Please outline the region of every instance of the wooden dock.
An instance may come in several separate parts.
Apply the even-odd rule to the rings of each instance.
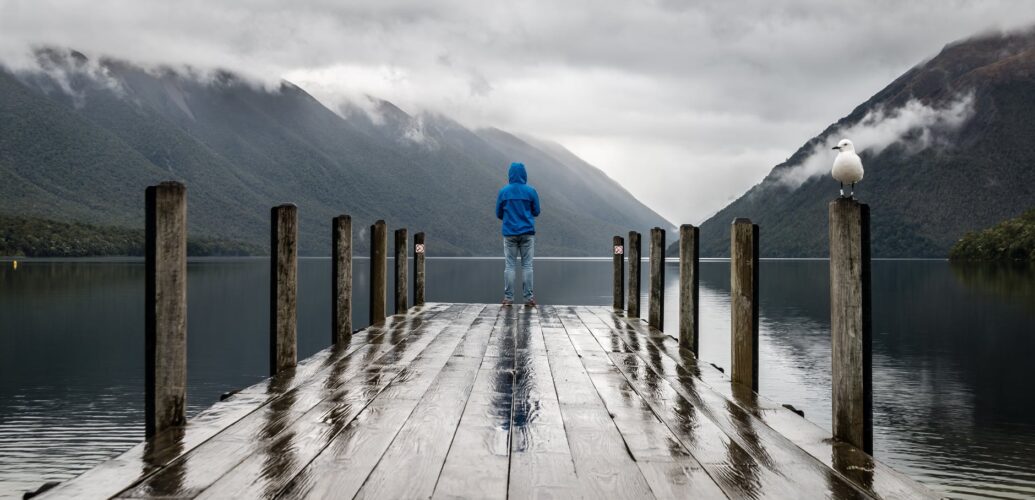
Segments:
[[[543,306],[536,309],[493,305],[429,303],[392,316],[192,417],[185,425],[164,429],[129,451],[45,493],[46,498],[658,498],[933,498],[929,490],[778,404],[767,401],[679,346],[677,339],[609,307]]]

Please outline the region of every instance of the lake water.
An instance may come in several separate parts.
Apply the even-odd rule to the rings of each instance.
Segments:
[[[1035,497],[1035,274],[1031,267],[954,266],[942,261],[874,261],[873,266],[873,332],[874,444],[876,457],[951,497]],[[128,448],[143,438],[143,308],[144,270],[142,261],[19,261],[16,270],[9,260],[0,262],[0,496],[16,496],[47,481],[67,479]],[[267,376],[268,261],[261,259],[193,259],[188,266],[188,401],[191,414],[217,401],[221,393],[253,384]],[[804,410],[808,419],[830,429],[830,361],[828,263],[822,260],[771,260],[760,263],[760,392],[772,399]],[[536,295],[540,303],[610,305],[610,260],[539,259],[536,265]],[[502,261],[494,259],[428,259],[428,301],[496,303],[501,297]],[[729,367],[729,264],[721,260],[701,262],[701,359]],[[299,266],[299,354],[303,358],[327,346],[330,338],[330,260],[302,259]],[[367,325],[367,260],[356,259],[354,324]],[[671,261],[667,273],[665,331],[677,332],[678,270]]]

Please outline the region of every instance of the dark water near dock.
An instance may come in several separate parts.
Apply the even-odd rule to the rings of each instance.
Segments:
[[[954,266],[942,261],[876,261],[873,265],[875,454],[882,460],[949,496],[1035,497],[1035,399],[1031,384],[1035,370],[1035,272],[1030,267]],[[0,262],[0,497],[18,495],[47,481],[67,479],[143,439],[143,264],[139,261],[40,261]],[[248,386],[264,378],[267,371],[268,262],[264,259],[192,260],[188,267],[189,411],[193,413],[213,403],[223,392]],[[771,399],[803,409],[807,418],[829,429],[830,356],[827,261],[762,261],[760,276],[760,390]],[[537,260],[536,287],[539,302],[556,304],[611,304],[609,260]],[[502,261],[489,259],[430,259],[428,263],[428,300],[446,302],[497,302],[500,297]],[[302,259],[299,270],[299,354],[303,358],[325,347],[330,339],[330,260]],[[702,360],[729,367],[729,263],[702,262],[701,290]],[[367,261],[356,260],[354,325],[367,324]],[[666,332],[676,332],[678,269],[670,262],[667,272]]]

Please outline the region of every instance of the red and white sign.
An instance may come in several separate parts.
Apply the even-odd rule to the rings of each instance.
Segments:
[[[620,245],[616,245],[615,247],[614,245],[614,254],[617,255],[622,255],[624,252],[624,247]]]
[[[415,253],[420,254],[424,254],[425,252],[425,245],[423,244],[416,244],[415,247]]]

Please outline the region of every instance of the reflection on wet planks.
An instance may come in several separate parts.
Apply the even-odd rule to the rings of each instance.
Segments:
[[[464,333],[476,318],[480,308],[472,307],[459,312],[446,327],[423,332],[416,331],[386,354],[363,363],[365,368],[352,371],[342,370],[341,384],[326,383],[323,388],[324,399],[293,424],[292,429],[277,441],[291,443],[271,450],[261,460],[257,457],[250,458],[221,479],[200,496],[210,498],[234,498],[275,497],[308,464],[336,440],[339,433],[369,406],[372,401],[388,391],[394,394],[413,386],[427,388],[435,379],[434,370],[442,368],[451,352],[441,352]],[[282,457],[296,455],[298,460],[288,462]],[[283,462],[279,467],[270,466],[271,459]],[[411,376],[411,372],[418,372],[419,376]],[[406,344],[408,349],[399,349]]]
[[[606,415],[614,422],[607,422],[617,427],[628,451],[656,497],[661,498],[719,498],[725,495],[674,433],[658,417],[646,399],[642,397],[610,361],[600,356],[609,350],[625,350],[626,346],[615,343],[597,344],[587,329],[575,322],[573,317],[558,314],[570,338],[579,338],[581,358],[594,360],[587,366],[590,378],[607,410]],[[656,398],[661,389],[658,378],[652,378],[647,383],[648,389]],[[687,405],[679,407],[686,421],[693,422],[693,408]]]
[[[332,366],[348,364],[344,379],[354,382],[339,388],[341,392],[349,391],[357,384],[363,387],[348,400],[349,410],[337,415],[323,416],[326,392],[321,379],[313,379],[285,393],[257,411],[243,418],[132,489],[120,495],[125,497],[182,496],[194,497],[220,482],[213,490],[214,494],[271,496],[309,460],[294,459],[284,454],[309,454],[322,450],[317,444],[327,440],[328,423],[336,419],[351,419],[358,409],[375,396],[385,379],[377,375],[372,385],[367,385],[371,372],[378,374],[383,367],[404,366],[455,320],[452,314],[463,306],[455,306],[436,317],[423,322],[415,328],[407,321],[400,322],[399,326],[335,362]],[[283,377],[274,377],[274,383],[283,383],[292,378],[288,371]],[[378,364],[382,357],[392,362],[383,366]]]
[[[679,348],[678,341],[667,335],[651,329],[641,321],[619,317],[602,307],[575,307],[576,312],[590,324],[606,326],[615,332],[647,341],[653,347],[648,351],[655,351],[663,356],[643,358],[659,373],[667,373],[666,377],[680,392],[697,394],[700,398],[697,404],[707,409],[722,409],[718,414],[718,422],[731,422],[736,434],[761,436],[777,445],[768,450],[774,453],[773,463],[796,463],[801,457],[799,450],[826,468],[830,468],[836,476],[836,480],[828,476],[828,486],[837,497],[848,495],[840,481],[849,482],[854,489],[878,498],[938,498],[935,494],[926,489],[919,483],[875,460],[870,455],[851,445],[833,441],[827,431],[744,387],[734,384],[710,363],[699,363],[689,350]]]
[[[471,306],[460,315],[455,323],[447,328],[437,339],[442,346],[426,353],[405,369],[414,376],[405,376],[382,393],[331,441],[330,445],[293,479],[282,496],[286,498],[351,498],[356,494],[388,448],[421,402],[427,391],[445,371],[457,344],[470,336],[468,332],[478,332],[490,327],[495,311],[489,311],[480,306]]]
[[[382,325],[366,329],[354,335],[350,343],[322,351],[303,361],[293,370],[288,383],[272,378],[238,392],[231,398],[208,408],[189,420],[184,428],[172,428],[67,482],[48,492],[48,498],[106,498],[114,496],[159,471],[188,451],[209,440],[236,422],[266,405],[305,382],[322,379],[336,361],[373,342],[383,342],[390,332],[414,327],[434,317],[448,308],[450,304],[434,304],[421,308],[416,308],[408,315],[394,317]]]
[[[629,382],[662,421],[669,425],[685,443],[690,454],[697,458],[708,472],[731,497],[821,497],[852,498],[865,496],[789,443],[784,443],[777,439],[761,439],[748,419],[732,422],[744,412],[732,412],[721,402],[704,403],[694,386],[675,386],[665,378],[666,373],[675,372],[674,363],[662,363],[663,358],[654,344],[648,341],[638,343],[642,348],[632,353],[611,353],[609,358],[615,362],[602,373],[618,373],[617,380]],[[574,331],[600,336],[602,340],[622,333],[608,329],[593,318],[584,323],[573,310],[558,313],[570,334]],[[686,426],[688,415],[682,414],[683,410],[691,410],[695,418],[695,426]],[[632,337],[622,336],[624,342]]]
[[[548,352],[543,317],[538,310],[522,309],[518,318],[527,321],[527,335],[518,335],[516,355],[513,430],[511,446],[509,495],[514,498],[576,498],[587,493],[579,488],[572,453],[568,443],[554,376]]]
[[[853,447],[831,444],[828,434],[785,409],[731,383],[718,370],[697,361],[673,339],[637,320],[616,315],[608,308],[556,306],[533,308],[431,303],[356,334],[349,342],[324,351],[291,370],[246,390],[202,413],[183,428],[167,432],[53,491],[51,497],[308,498],[688,498],[806,498],[925,497],[931,493]]]
[[[627,446],[601,397],[590,378],[590,371],[599,369],[601,359],[588,357],[588,352],[581,355],[577,345],[593,339],[572,337],[559,320],[548,329],[544,329],[549,360],[558,388],[561,410],[581,490],[596,498],[613,496],[625,498],[643,498],[652,497],[650,487],[644,475],[637,466],[635,457],[630,456]],[[542,307],[543,315],[556,318],[553,307]]]

